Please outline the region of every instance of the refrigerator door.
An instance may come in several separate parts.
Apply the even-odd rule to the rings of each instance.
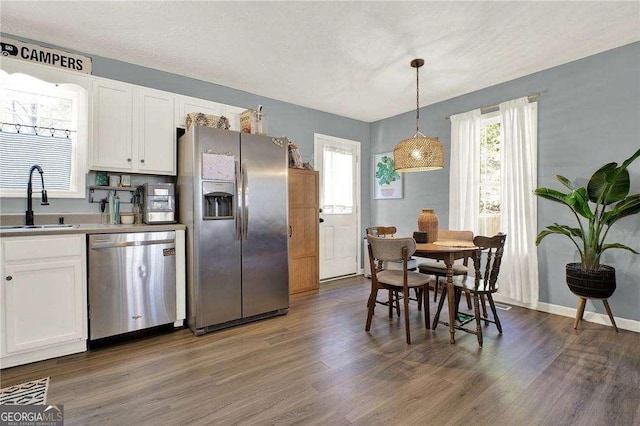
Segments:
[[[242,217],[244,223],[242,246],[242,275],[243,287],[242,296],[243,318],[288,308],[289,303],[288,290],[288,245],[287,220],[288,203],[287,180],[287,147],[276,144],[271,137],[246,134],[242,133],[241,138],[241,159],[243,179],[244,205]]]
[[[241,302],[242,289],[241,282],[241,241],[236,230],[237,201],[233,203],[233,214],[229,219],[204,220],[205,206],[203,186],[206,192],[213,182],[202,180],[202,153],[223,153],[235,156],[236,161],[240,161],[240,133],[225,130],[195,126],[195,141],[194,176],[195,190],[194,203],[196,256],[197,293],[194,301],[196,305],[195,328],[198,329],[242,318]],[[237,194],[233,200],[239,200]]]

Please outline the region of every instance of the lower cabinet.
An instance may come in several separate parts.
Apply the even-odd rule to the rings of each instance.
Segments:
[[[85,234],[72,235],[13,237],[1,238],[2,280],[0,296],[0,368],[5,368],[30,362],[86,351],[87,324]]]

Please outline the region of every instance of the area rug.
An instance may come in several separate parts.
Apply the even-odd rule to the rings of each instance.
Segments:
[[[0,405],[31,405],[46,404],[47,393],[49,384],[49,377],[45,377],[40,379],[0,389]]]

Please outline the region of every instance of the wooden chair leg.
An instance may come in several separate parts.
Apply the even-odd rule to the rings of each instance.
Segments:
[[[617,327],[609,305],[607,299],[602,299],[603,303],[613,326],[616,332],[620,332],[619,331]]]
[[[496,326],[499,332],[499,334],[502,334],[502,329],[501,325],[497,312],[494,301],[491,294],[487,294],[487,298],[493,315]],[[483,304],[484,306],[484,302],[483,300]]]
[[[479,297],[477,293],[474,293],[473,297],[474,305],[474,311],[476,323],[476,332],[478,340],[479,346],[482,347],[483,343],[482,329],[481,322],[479,302]],[[466,294],[469,296],[469,293]]]
[[[422,303],[423,299],[422,295],[423,293],[423,289],[421,288],[415,288],[416,298],[418,306],[418,311],[421,311],[422,309]]]
[[[393,316],[394,291],[392,290],[388,290],[388,310],[389,318],[392,318]]]
[[[405,324],[406,334],[406,338],[407,344],[411,344],[410,331],[409,320],[408,311],[409,293],[407,287],[403,287],[403,294],[404,314]]]
[[[466,293],[466,299],[468,311],[472,309],[471,297],[469,293]]]
[[[399,296],[399,292],[397,291],[395,291],[395,307],[398,318],[400,317],[400,309]]]
[[[480,298],[481,308],[483,317],[485,320],[485,326],[487,326],[489,325],[489,321],[487,321],[488,316],[485,298],[483,293],[482,295],[481,293]]]
[[[438,276],[436,276],[434,287],[434,297],[433,302],[437,302],[437,292],[438,294],[439,281],[440,277]]]
[[[439,321],[439,317],[445,300],[447,297],[447,287],[443,285],[438,306],[432,325],[432,330],[435,330],[437,326]]]
[[[429,329],[431,325],[430,324],[430,315],[429,294],[428,292],[429,288],[426,284],[423,290],[421,290],[422,299],[424,303],[425,328]]]
[[[585,298],[579,297],[579,301],[578,305],[575,319],[574,324],[574,329],[577,329],[579,322],[582,320],[585,308],[586,300]]]
[[[373,288],[371,292],[369,299],[368,306],[368,312],[366,324],[365,331],[369,331],[371,326],[372,318],[373,315],[377,297],[377,288]]]

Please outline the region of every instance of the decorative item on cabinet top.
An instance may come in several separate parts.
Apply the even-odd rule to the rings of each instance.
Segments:
[[[215,128],[223,129],[227,130],[230,129],[230,124],[228,118],[222,116],[218,116],[202,113],[192,112],[187,114],[186,123],[186,129],[189,130],[192,125],[196,125]]]
[[[242,132],[260,135],[267,135],[268,129],[267,115],[262,112],[263,105],[258,105],[257,110],[250,109],[246,110],[240,114],[240,127]]]

